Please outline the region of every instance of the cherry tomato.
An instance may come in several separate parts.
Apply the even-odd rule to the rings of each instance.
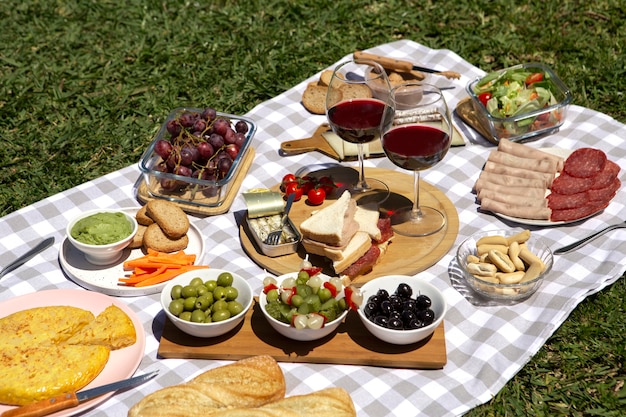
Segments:
[[[316,179],[310,176],[305,176],[301,178],[300,179],[300,183],[303,190],[303,195],[307,195],[310,190],[316,187]]]
[[[489,92],[484,92],[478,95],[479,102],[480,101],[485,107],[487,106],[487,102],[492,98],[492,94]]]
[[[292,182],[285,185],[285,195],[288,196],[291,194],[295,193],[295,200],[293,201],[299,201],[303,195],[303,191],[298,182]]]
[[[310,204],[313,205],[319,205],[323,203],[326,197],[326,193],[323,188],[313,188],[307,193],[307,197]]]
[[[287,174],[283,177],[282,182],[285,184],[292,182],[295,182],[297,179],[295,175],[291,173]]]
[[[527,86],[532,84],[543,80],[543,73],[539,72],[537,73],[533,73],[527,76],[525,83]]]
[[[327,176],[322,176],[318,181],[320,189],[321,188],[325,191],[326,195],[327,196],[331,194],[334,190],[337,187],[331,178]]]

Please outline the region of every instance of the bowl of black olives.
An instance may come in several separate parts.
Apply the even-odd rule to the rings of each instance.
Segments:
[[[447,310],[447,303],[441,291],[428,282],[416,277],[399,275],[391,275],[376,278],[368,282],[361,287],[363,302],[358,310],[359,317],[369,332],[379,339],[390,344],[405,345],[419,342],[430,336],[443,320]]]

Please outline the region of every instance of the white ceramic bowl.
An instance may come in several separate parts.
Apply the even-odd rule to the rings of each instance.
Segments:
[[[84,254],[87,261],[95,265],[108,265],[117,262],[122,257],[124,249],[129,245],[137,231],[138,225],[135,217],[121,210],[113,209],[96,209],[84,212],[75,217],[67,224],[66,231],[67,238],[74,247]],[[71,234],[72,229],[78,221],[98,213],[119,213],[123,214],[132,227],[132,232],[126,237],[114,243],[100,245],[83,243],[75,239]]]
[[[521,300],[529,297],[539,289],[545,277],[551,270],[553,263],[553,255],[549,247],[540,239],[532,235],[526,244],[531,253],[539,257],[545,265],[544,271],[536,278],[526,282],[515,284],[499,284],[493,283],[475,276],[468,271],[466,259],[469,254],[476,254],[476,243],[481,237],[498,235],[507,237],[519,233],[519,231],[511,230],[494,230],[492,231],[480,232],[466,239],[459,247],[457,251],[457,261],[463,273],[464,278],[470,287],[480,294],[490,299],[510,301],[515,300]]]
[[[267,301],[266,296],[262,290],[259,296],[259,303],[263,314],[272,328],[282,335],[288,338],[299,341],[311,341],[320,339],[325,337],[336,331],[339,326],[344,320],[349,310],[347,310],[334,320],[325,324],[321,329],[311,329],[307,328],[303,329],[298,329],[288,324],[275,319],[268,314],[265,308]],[[287,278],[296,277],[298,273],[294,271],[293,273],[285,274],[278,277],[276,279],[279,284]],[[323,279],[328,280],[330,277],[322,275]]]
[[[364,284],[361,288],[361,292],[363,296],[363,302],[358,311],[359,316],[363,324],[372,335],[385,342],[397,345],[406,345],[419,342],[430,336],[440,324],[443,320],[447,311],[447,303],[441,291],[428,282],[416,277],[400,275],[390,275],[376,278]],[[368,299],[373,295],[377,294],[380,288],[386,290],[390,295],[393,294],[401,283],[407,283],[411,288],[413,293],[412,298],[415,299],[417,295],[423,294],[428,296],[432,302],[431,308],[435,314],[434,322],[422,328],[406,330],[396,330],[383,327],[369,320],[364,313],[364,309]]]
[[[182,331],[188,334],[196,337],[207,338],[224,335],[239,325],[244,319],[253,302],[252,289],[248,282],[241,276],[226,270],[207,268],[209,269],[200,269],[187,272],[180,275],[168,282],[161,292],[160,302],[166,315],[175,326]],[[208,280],[217,280],[217,277],[224,272],[229,272],[233,277],[233,282],[232,286],[237,289],[238,293],[237,299],[243,306],[243,311],[236,315],[222,321],[207,323],[197,323],[184,320],[177,317],[169,311],[169,305],[172,300],[171,294],[172,288],[176,285],[180,285],[184,286],[190,283],[193,278],[199,277],[205,282]]]

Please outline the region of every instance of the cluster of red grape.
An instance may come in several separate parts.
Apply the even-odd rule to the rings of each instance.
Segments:
[[[155,144],[154,151],[163,159],[155,169],[160,171],[207,181],[217,181],[227,176],[246,139],[246,134],[249,128],[245,121],[240,120],[233,124],[230,119],[217,115],[215,108],[207,107],[201,112],[197,112],[186,110],[167,122],[166,129],[171,137],[159,139]],[[189,183],[166,178],[162,178],[160,184],[164,190],[173,191],[186,187]]]

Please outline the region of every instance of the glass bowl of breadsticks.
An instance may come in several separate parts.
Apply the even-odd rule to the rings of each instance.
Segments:
[[[553,264],[553,255],[549,247],[540,239],[526,229],[521,231],[511,230],[496,230],[480,232],[466,239],[459,247],[457,251],[457,261],[469,286],[479,294],[490,299],[511,301],[526,299],[536,292],[551,269]]]

